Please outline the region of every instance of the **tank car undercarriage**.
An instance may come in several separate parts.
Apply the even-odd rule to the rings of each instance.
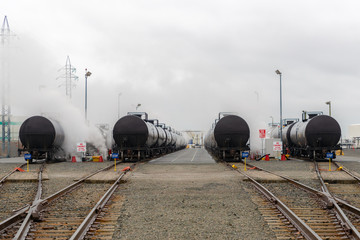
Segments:
[[[119,155],[119,160],[124,161],[138,161],[151,158],[165,154],[170,153],[175,151],[175,147],[160,147],[156,148],[156,147],[151,148],[147,147],[125,147],[127,148],[121,147],[114,147],[113,150],[114,153],[118,153]]]
[[[247,151],[249,151],[249,148],[240,148],[242,149],[236,148],[231,148],[224,147],[222,148],[208,148],[208,150],[217,158],[226,161],[237,161],[241,160],[241,156],[242,152]]]
[[[328,153],[332,153],[333,155],[333,159],[337,158],[336,157],[335,151],[337,150],[341,150],[341,148],[338,144],[338,146],[330,147],[309,147],[309,146],[305,148],[293,147],[287,148],[290,155],[294,157],[300,157],[319,161],[328,159],[326,157],[327,152]]]
[[[32,149],[28,149],[22,148],[24,149],[18,149],[18,156],[19,156],[23,153],[27,153],[31,154],[31,159],[29,159],[29,163],[33,163],[34,160],[44,160],[49,162],[50,161],[65,161],[67,158],[68,157],[63,149],[59,148],[49,149],[38,149],[40,148]]]

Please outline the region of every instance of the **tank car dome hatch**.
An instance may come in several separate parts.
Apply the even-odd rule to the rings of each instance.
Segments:
[[[56,121],[47,119],[47,118],[40,116],[34,116],[25,120],[21,126],[19,132],[19,138],[23,145],[27,148],[38,148],[45,149],[50,148],[54,146],[60,146],[64,140],[64,136],[63,131],[59,124]]]
[[[234,147],[245,146],[248,141],[250,134],[250,130],[248,125],[244,119],[236,115],[226,115],[218,121],[216,125],[215,124],[214,135],[215,139],[219,147]]]

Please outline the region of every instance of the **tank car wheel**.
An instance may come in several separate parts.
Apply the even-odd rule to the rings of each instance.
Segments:
[[[48,162],[52,160],[53,158],[53,154],[51,152],[47,152],[49,153],[46,153],[46,161]]]

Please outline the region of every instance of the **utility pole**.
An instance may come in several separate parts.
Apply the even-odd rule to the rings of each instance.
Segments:
[[[66,63],[64,67],[58,70],[64,72],[64,74],[56,78],[58,79],[60,78],[65,79],[65,83],[63,83],[59,85],[59,87],[64,85],[65,84],[66,96],[70,98],[71,100],[72,96],[72,87],[75,87],[75,83],[74,82],[78,80],[78,78],[75,74],[76,72],[76,68],[72,66],[70,60],[69,56],[67,56]]]
[[[10,95],[10,89],[9,66],[9,60],[8,55],[9,55],[8,51],[9,49],[10,37],[15,35],[11,33],[8,21],[5,15],[0,34],[1,40],[1,48],[2,52],[1,57],[1,64],[2,72],[1,76],[2,88],[2,100],[1,98],[2,103],[1,114],[2,130],[2,134],[1,138],[2,142],[2,153],[6,153],[6,157],[10,157],[11,144],[11,128],[10,130],[11,122],[11,118]],[[7,151],[5,150],[7,145]]]

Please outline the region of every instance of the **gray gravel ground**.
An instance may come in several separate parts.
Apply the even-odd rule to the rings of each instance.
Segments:
[[[43,181],[43,191],[42,198],[45,198],[56,192],[73,183],[74,181],[86,176],[95,171],[106,167],[114,163],[110,161],[106,161],[104,162],[89,162],[77,163],[65,162],[49,164],[46,165],[45,172],[50,180]]]
[[[140,167],[128,177],[128,181],[119,192],[126,197],[122,210],[121,215],[118,221],[118,227],[112,239],[276,239],[274,234],[260,214],[245,188],[249,188],[250,183],[244,182],[239,174],[221,164],[201,165],[155,165],[147,164]]]
[[[297,179],[306,178],[310,177],[308,175],[304,176],[303,172],[311,172],[313,169],[313,163],[311,162],[304,161],[298,160],[278,161],[279,160],[264,161],[262,160],[258,161],[250,160],[252,161],[248,161],[248,163],[274,172],[281,173],[282,175],[286,175],[293,178],[299,178]]]
[[[25,206],[25,205],[29,204],[33,201],[37,188],[37,182],[9,182],[4,184],[0,191],[1,192],[0,197],[0,222],[5,219],[11,216],[13,210],[15,210]]]
[[[112,184],[100,184],[92,183],[82,185],[73,191],[51,203],[45,210],[42,215],[42,221],[34,223],[34,229],[32,229],[32,233],[37,240],[45,237],[48,239],[69,239],[79,225],[101,197]]]
[[[351,171],[355,172],[359,174],[360,174],[360,162],[350,162],[342,161],[338,163],[341,163],[339,164],[344,166]]]
[[[15,181],[6,181],[1,188],[0,186],[0,221],[10,217],[13,211],[22,207],[28,204],[31,204],[33,200],[37,190],[37,181],[23,181],[19,182]],[[15,167],[21,166],[19,164],[0,164],[0,170],[7,173]],[[36,173],[40,168],[42,164],[34,164],[29,166],[29,171]],[[26,170],[26,168],[23,169]]]
[[[17,164],[13,163],[1,163],[0,166],[0,179],[10,172],[12,170],[15,168],[20,166],[22,164],[16,163]]]
[[[295,160],[281,161],[273,160],[269,161],[265,161],[261,160],[262,161],[248,161],[249,164],[254,165],[281,175],[288,177],[318,190],[321,190],[321,185],[318,179],[314,169],[314,163],[309,161]]]
[[[360,149],[344,149],[343,151],[345,156],[358,157],[360,158]]]

